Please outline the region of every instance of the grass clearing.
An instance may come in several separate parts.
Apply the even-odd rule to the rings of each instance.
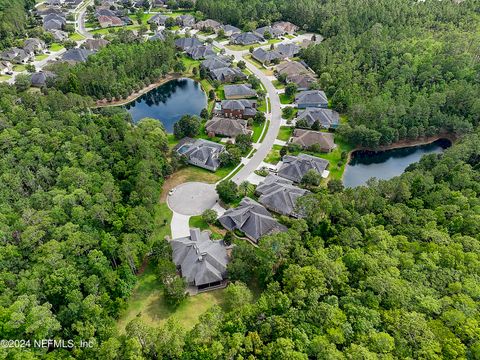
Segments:
[[[154,222],[154,229],[151,235],[151,241],[158,240],[163,240],[167,236],[171,236],[171,230],[170,226],[173,213],[165,202],[161,202],[156,205],[155,209]]]
[[[348,154],[354,147],[336,136],[335,138],[335,142],[337,146],[332,152],[328,153],[321,153],[311,154],[323,158],[330,162],[329,170],[330,172],[329,179],[337,179],[341,180],[346,164],[346,160],[342,160],[342,153],[344,152]]]
[[[25,65],[22,65],[18,64],[13,66],[13,71],[18,72],[22,72],[26,70],[26,69]]]
[[[261,124],[254,123],[252,127],[253,133],[252,135],[252,139],[253,143],[259,142],[258,141],[262,133],[265,123]]]
[[[285,126],[281,126],[278,134],[277,139],[284,141],[288,141],[292,135],[294,130],[294,128],[293,127]]]
[[[64,48],[63,45],[62,45],[58,43],[52,43],[50,46],[49,50],[53,52],[56,52],[62,50]]]
[[[213,240],[218,240],[222,239],[226,232],[226,230],[222,228],[218,228],[218,227],[214,225],[210,225],[203,220],[201,215],[196,215],[198,216],[194,216],[190,217],[189,222],[189,227],[192,228],[198,228],[202,230],[210,230],[211,234],[210,238]]]
[[[283,94],[279,94],[279,96],[281,104],[292,104],[294,100],[294,97],[288,97],[284,92]]]
[[[11,76],[9,75],[0,75],[0,80],[1,82],[5,81],[9,81],[7,80],[11,79]]]
[[[40,61],[45,59],[48,58],[49,55],[47,54],[42,54],[35,56],[35,61]]]
[[[193,328],[198,321],[200,316],[210,308],[215,305],[223,305],[224,297],[223,289],[202,293],[192,297],[188,297],[177,309],[172,309],[165,303],[162,290],[162,285],[156,274],[154,264],[149,264],[143,273],[138,277],[138,281],[130,298],[127,303],[127,307],[117,322],[117,328],[123,334],[128,323],[139,316],[145,324],[152,326],[157,327],[162,325],[167,319],[172,318],[176,319],[185,329],[189,330]]]
[[[278,89],[283,89],[285,88],[285,84],[279,81],[279,80],[275,80],[272,82],[275,88]]]
[[[272,149],[264,160],[267,164],[268,163],[275,165],[281,160],[280,149],[281,151],[282,146],[278,145],[273,145]]]
[[[70,35],[69,36],[70,39],[74,41],[80,41],[86,38],[82,35],[76,32]]]

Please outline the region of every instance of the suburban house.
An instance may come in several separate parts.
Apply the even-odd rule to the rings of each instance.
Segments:
[[[282,30],[276,29],[270,26],[264,26],[254,30],[254,33],[260,37],[264,38],[268,38],[268,36],[266,36],[267,33],[271,35],[269,36],[272,38],[277,38],[283,35],[284,33]]]
[[[264,41],[263,37],[260,36],[251,32],[248,32],[244,33],[239,33],[231,35],[230,42],[233,44],[246,46],[244,45],[252,45]]]
[[[114,11],[108,8],[96,8],[95,13],[95,15],[96,17],[101,16],[117,16],[117,13]]]
[[[195,19],[192,15],[188,14],[183,14],[185,15],[181,15],[176,18],[176,23],[183,28],[192,27],[193,27],[195,23]]]
[[[217,135],[229,137],[234,138],[239,135],[244,134],[249,134],[249,131],[247,129],[247,121],[245,120],[232,118],[218,117],[214,116],[212,119],[208,120],[205,126],[206,131],[209,136],[217,136]]]
[[[299,113],[296,119],[297,125],[300,120],[305,120],[308,127],[311,127],[317,120],[321,127],[327,129],[334,128],[338,127],[340,118],[339,114],[337,112],[330,109],[318,108],[307,108]]]
[[[285,155],[282,160],[282,163],[277,173],[281,177],[288,179],[296,183],[300,183],[307,172],[312,169],[324,177],[328,177],[328,171],[326,171],[329,164],[327,160],[306,154],[301,153],[297,156]]]
[[[174,239],[169,242],[172,247],[172,259],[181,275],[190,286],[195,286],[199,290],[204,290],[222,285],[227,275],[228,253],[223,241],[216,241],[210,240],[210,231],[202,231],[196,227],[190,230],[190,236]]]
[[[289,83],[294,83],[298,86],[298,90],[308,90],[312,84],[316,81],[316,76],[308,69],[302,63],[295,61],[289,61],[278,65],[275,70],[277,74],[286,76],[286,81]]]
[[[288,34],[292,35],[297,31],[299,30],[299,27],[294,24],[290,22],[284,21],[279,21],[272,24],[272,28],[276,30],[277,31],[281,31],[283,35],[284,34]]]
[[[216,171],[220,166],[219,155],[225,151],[225,146],[217,143],[202,139],[196,139],[184,138],[176,147],[176,152],[182,156],[185,156],[188,162],[193,165],[207,169],[211,171]]]
[[[210,71],[210,76],[213,80],[217,80],[221,82],[222,83],[228,83],[240,81],[245,80],[247,77],[242,71],[237,68],[225,67],[223,68],[217,69]]]
[[[233,35],[242,33],[240,32],[242,31],[238,28],[234,26],[230,25],[226,24],[228,25],[224,25],[220,28],[224,31],[226,37],[230,37]]]
[[[52,79],[56,77],[56,74],[53,73],[49,71],[42,71],[34,73],[31,76],[31,84],[33,87],[37,87],[42,88],[40,87],[45,87],[47,84],[48,79]]]
[[[278,63],[282,58],[283,60],[283,55],[277,51],[275,50],[268,50],[261,48],[257,48],[252,52],[251,56],[256,60],[263,64],[269,65],[270,64],[276,62]]]
[[[204,59],[211,57],[216,56],[216,54],[212,47],[209,45],[199,45],[201,46],[196,46],[190,47],[186,50],[186,54],[195,60]]]
[[[299,218],[301,215],[297,209],[296,204],[298,198],[309,193],[309,191],[295,186],[292,181],[280,177],[272,174],[269,174],[263,182],[258,185],[255,192],[259,197],[258,201],[268,209],[276,213]]]
[[[84,43],[80,46],[88,50],[95,51],[97,51],[111,43],[108,40],[104,39],[86,39]]]
[[[241,118],[246,119],[251,118],[255,116],[257,112],[257,102],[254,100],[242,99],[237,100],[225,100],[221,101],[220,108],[220,112],[224,117],[235,118]]]
[[[229,67],[231,64],[231,60],[229,57],[223,56],[216,56],[207,59],[201,62],[200,67],[204,68],[205,69],[209,72],[213,71],[214,70]]]
[[[44,41],[37,38],[29,38],[24,41],[23,49],[27,52],[33,54],[39,54],[44,53],[46,49],[46,45]]]
[[[207,20],[197,22],[193,27],[198,30],[205,31],[210,30],[210,29],[216,32],[217,31],[222,27],[222,24],[216,21],[211,19],[207,19]]]
[[[236,85],[226,85],[224,86],[224,90],[225,98],[229,100],[236,99],[252,98],[257,96],[257,92],[254,90],[250,84],[240,84]]]
[[[0,74],[3,75],[4,75],[12,71],[13,66],[12,65],[9,61],[0,61]]]
[[[315,145],[319,147],[320,151],[328,153],[337,147],[334,141],[334,136],[332,133],[324,132],[302,129],[295,129],[292,137],[290,143],[298,145],[304,149],[309,149]]]
[[[317,34],[313,35],[311,39],[305,39],[299,44],[301,48],[306,48],[310,46],[311,45],[313,45],[321,43],[323,41],[323,37],[320,35]]]
[[[11,63],[24,64],[31,60],[33,57],[33,53],[29,53],[24,50],[25,49],[18,48],[14,47],[16,48],[11,48],[0,53],[0,58],[3,60],[11,62]]]
[[[166,21],[169,17],[160,13],[158,13],[150,18],[147,22],[149,24],[155,24],[159,26],[165,26]]]
[[[68,50],[62,55],[62,60],[70,63],[74,63],[83,62],[87,61],[87,58],[95,52],[93,51],[81,48],[73,48]]]
[[[194,47],[201,46],[202,44],[197,38],[193,37],[194,38],[191,37],[187,38],[180,38],[175,40],[175,46],[181,50],[185,51],[189,48]]]
[[[295,103],[299,109],[314,108],[328,108],[328,100],[325,93],[320,90],[307,90],[299,93],[295,96]]]
[[[153,35],[148,38],[149,41],[164,41],[166,39],[165,35],[163,31],[158,31]]]
[[[300,47],[294,44],[290,43],[288,44],[279,44],[276,49],[277,52],[281,54],[283,58],[291,58],[296,56],[300,51]]]
[[[102,16],[98,16],[97,19],[99,23],[101,28],[112,27],[118,26],[122,26],[125,24],[124,23],[119,17],[115,16],[106,16],[100,15]]]
[[[251,240],[256,244],[262,236],[278,232],[282,232],[287,230],[285,226],[281,225],[276,219],[272,217],[271,213],[263,206],[250,198],[246,197],[243,198],[238,207],[229,209],[221,216],[218,219],[222,226],[231,231],[238,230],[242,232]]]
[[[68,37],[68,33],[64,31],[56,29],[53,29],[49,31],[51,33],[53,37],[56,42],[61,42],[67,39]]]
[[[53,20],[48,20],[44,21],[43,26],[43,28],[47,31],[56,30],[60,30],[64,28],[65,23],[55,19],[51,19]]]

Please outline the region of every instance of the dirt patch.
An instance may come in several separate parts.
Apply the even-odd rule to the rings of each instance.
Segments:
[[[177,171],[165,180],[162,189],[162,193],[160,199],[161,202],[165,202],[169,191],[179,185],[186,182],[196,181],[210,183],[214,183],[219,180],[219,176],[214,173],[210,173],[203,169],[191,167],[187,167],[181,169]]]

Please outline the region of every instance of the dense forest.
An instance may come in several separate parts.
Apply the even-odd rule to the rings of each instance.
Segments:
[[[165,41],[154,41],[113,44],[90,56],[85,63],[79,63],[73,66],[66,64],[56,64],[52,68],[58,76],[54,86],[66,93],[70,92],[90,96],[97,99],[120,99],[128,97],[132,92],[137,91],[158,80],[172,70],[175,63],[175,49],[172,38]]]
[[[26,31],[29,19],[29,15],[35,4],[35,0],[0,0],[0,50],[12,46],[15,40],[19,37],[23,37]]]
[[[162,125],[156,120],[144,120],[134,127],[123,111],[107,110],[99,114],[92,114],[88,107],[92,105],[90,99],[71,94],[65,95],[52,89],[44,97],[34,93],[16,93],[15,88],[2,85],[0,89],[0,146],[2,154],[0,162],[0,339],[95,339],[100,342],[114,334],[114,321],[135,283],[135,273],[142,263],[144,256],[156,246],[150,239],[153,223],[154,206],[157,202],[164,177],[171,171],[165,157],[167,141]],[[11,359],[27,359],[21,349],[2,348],[0,352],[1,359],[9,352]],[[94,359],[93,354],[85,354],[84,358]]]
[[[340,133],[351,143],[371,147],[390,144],[399,140],[420,138],[445,132],[460,134],[468,132],[480,122],[480,40],[478,33],[480,29],[480,2],[473,0],[461,1],[435,1],[415,2],[408,0],[340,0],[323,2],[312,0],[287,1],[229,0],[220,2],[213,0],[197,0],[197,8],[209,16],[250,29],[282,18],[293,22],[304,29],[322,34],[326,38],[321,44],[310,47],[301,55],[318,74],[320,85],[331,99],[332,107],[349,116],[349,125],[340,129]]]

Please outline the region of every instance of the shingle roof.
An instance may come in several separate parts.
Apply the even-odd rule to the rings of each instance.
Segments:
[[[279,44],[276,49],[282,56],[287,57],[293,57],[299,53],[300,51],[300,47],[294,44],[290,43],[288,44]]]
[[[265,209],[262,205],[249,198],[245,197],[240,203],[238,207],[227,210],[218,220],[222,225],[229,230],[233,230],[237,229],[243,232],[249,238],[256,242],[263,236],[275,232],[286,231],[286,228],[273,218],[269,211]]]
[[[245,45],[249,45],[263,41],[264,39],[260,36],[251,32],[245,32],[247,33],[243,33],[233,34],[231,37],[231,41],[236,44]]]
[[[241,30],[238,28],[234,26],[228,24],[221,27],[224,31],[226,36],[232,36],[233,34],[237,34],[241,33]]]
[[[177,24],[178,24],[185,27],[189,26],[193,26],[195,23],[195,19],[192,15],[188,14],[184,14],[177,17],[176,20]]]
[[[252,56],[254,58],[262,63],[268,63],[273,61],[276,59],[282,59],[283,57],[284,56],[277,51],[275,50],[267,50],[262,48],[258,48],[253,51]]]
[[[258,29],[254,30],[254,33],[262,37],[265,37],[265,33],[267,33],[267,32],[273,37],[277,37],[283,35],[284,31],[277,28],[274,28],[270,26],[263,26],[265,27],[256,28]]]
[[[316,144],[318,144],[322,150],[327,151],[333,150],[337,146],[334,142],[334,136],[332,133],[316,131],[301,129],[295,129],[293,135],[291,142],[299,145],[304,148],[308,148]]]
[[[170,242],[173,251],[172,256],[174,263],[181,268],[182,277],[184,277],[188,283],[197,286],[205,285],[223,280],[226,276],[226,270],[228,262],[228,257],[225,246],[222,241],[211,241],[208,230],[201,232],[200,229],[190,229],[190,236],[182,238],[174,239]]]
[[[221,135],[231,137],[235,137],[241,134],[248,134],[247,125],[247,120],[218,117],[214,117],[207,122],[205,128],[208,133],[213,133],[217,135]]]
[[[222,100],[221,103],[221,109],[238,110],[245,110],[251,108],[255,108],[256,101],[254,100],[243,99],[240,99],[236,100]]]
[[[295,96],[295,103],[300,104],[315,104],[327,106],[328,104],[328,100],[326,95],[323,91],[319,90],[307,90],[301,92]]]
[[[311,169],[315,170],[321,175],[327,168],[329,164],[327,160],[306,154],[300,154],[297,156],[285,155],[282,160],[283,162],[278,172],[279,177],[280,176],[298,183],[300,183],[304,175]]]
[[[280,21],[273,23],[272,26],[274,29],[277,29],[283,32],[289,33],[293,33],[298,30],[298,26],[290,22],[283,21]]]
[[[224,88],[224,92],[227,99],[229,98],[238,97],[243,97],[247,98],[256,96],[257,95],[256,91],[252,88],[250,84],[241,84],[237,85],[225,85]]]
[[[154,23],[158,25],[165,25],[166,21],[169,17],[165,15],[159,14],[157,14],[153,16],[146,22],[150,24]]]
[[[225,148],[223,145],[210,141],[202,139],[197,139],[185,144],[186,150],[181,154],[187,157],[190,161],[195,162],[195,165],[202,166],[215,169],[219,167],[220,163],[218,158],[219,154],[225,150]]]
[[[330,109],[318,108],[307,108],[299,113],[296,119],[297,122],[304,119],[307,123],[310,128],[318,120],[321,126],[326,129],[333,127],[336,127],[339,123],[340,116],[337,112]]]
[[[176,40],[175,41],[175,46],[184,50],[187,50],[188,48],[202,45],[202,43],[196,38],[180,38]]]
[[[33,73],[31,76],[31,85],[35,87],[41,87],[45,86],[48,79],[49,78],[54,78],[56,75],[54,73],[47,71],[41,71],[39,72]]]
[[[87,49],[90,50],[98,50],[106,46],[111,43],[108,40],[104,39],[87,39],[82,45],[82,47]]]
[[[212,47],[208,45],[199,45],[201,46],[197,46],[189,47],[186,51],[186,52],[193,60],[203,59],[215,56],[216,54]]]
[[[210,19],[205,19],[207,20],[197,22],[194,27],[196,29],[200,29],[200,30],[208,28],[216,29],[222,26],[221,25],[218,21],[217,21]]]
[[[230,58],[218,56],[214,56],[214,57],[209,58],[201,62],[201,67],[202,67],[210,71],[217,69],[228,67],[230,66],[231,62]]]
[[[280,214],[301,217],[296,208],[296,202],[298,198],[310,192],[293,185],[291,181],[274,175],[269,175],[262,183],[257,186],[256,193],[260,195],[259,202],[269,209]]]
[[[213,70],[210,72],[211,76],[214,80],[218,80],[222,82],[230,81],[230,79],[238,79],[238,81],[242,80],[246,78],[246,76],[242,71],[237,68],[236,68],[225,67]]]
[[[63,54],[62,59],[62,60],[66,61],[77,62],[85,62],[89,56],[93,54],[95,52],[93,51],[81,48],[74,48],[68,50]]]

